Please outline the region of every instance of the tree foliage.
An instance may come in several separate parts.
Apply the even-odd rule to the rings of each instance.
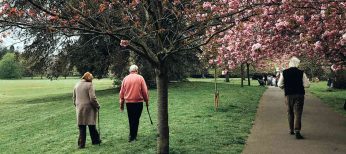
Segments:
[[[24,57],[24,62],[25,70],[27,70],[28,74],[34,75],[38,75],[42,76],[46,75],[46,71],[50,65],[52,60],[52,53],[56,50],[57,46],[57,39],[55,39],[53,35],[45,33],[46,32],[31,31],[32,34],[34,34],[33,42],[29,45],[24,48],[24,52],[22,54],[23,59]]]
[[[16,79],[21,77],[22,73],[22,69],[19,62],[17,61],[14,53],[6,53],[3,57],[0,62],[0,78],[5,79]]]
[[[123,55],[122,56],[123,52],[119,52],[120,48],[113,43],[109,42],[115,41],[108,37],[89,35],[82,35],[75,43],[71,44],[65,49],[70,59],[71,65],[75,66],[80,74],[82,74],[88,71],[93,73],[94,77],[101,78],[108,74],[109,67],[113,64],[114,61],[126,61],[126,59]],[[125,59],[119,59],[123,57]]]

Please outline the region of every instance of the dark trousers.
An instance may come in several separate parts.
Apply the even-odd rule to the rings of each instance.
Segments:
[[[129,139],[132,140],[136,139],[138,130],[139,123],[139,119],[140,119],[143,108],[143,102],[138,102],[140,103],[126,103],[127,112],[128,116],[130,131],[129,135]]]
[[[285,104],[286,102],[288,116],[288,120],[290,131],[292,131],[299,132],[301,129],[301,122],[303,109],[304,103],[304,95],[287,95]]]
[[[79,125],[79,134],[78,145],[80,148],[84,148],[85,147],[86,137],[86,127],[87,125]],[[99,134],[97,130],[95,125],[89,125],[88,124],[90,136],[91,138],[92,144],[98,144],[100,143],[100,139]]]

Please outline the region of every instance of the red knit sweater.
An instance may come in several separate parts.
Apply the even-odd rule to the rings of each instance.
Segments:
[[[129,103],[146,102],[147,104],[149,100],[148,95],[148,91],[147,86],[143,77],[134,72],[132,72],[124,78],[122,82],[120,93],[119,95],[120,99],[120,104],[123,104],[124,102]]]

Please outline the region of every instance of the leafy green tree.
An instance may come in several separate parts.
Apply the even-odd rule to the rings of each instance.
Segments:
[[[323,58],[316,56],[310,57],[306,56],[302,56],[300,59],[301,61],[300,66],[299,64],[300,69],[304,70],[304,71],[311,80],[314,81],[316,77],[317,78],[321,80],[325,80],[326,79],[325,74],[327,73],[323,68],[323,67],[328,66],[330,67],[330,64],[328,64],[328,61],[323,59]]]
[[[119,45],[115,45],[110,37],[105,36],[83,35],[82,34],[76,42],[69,45],[64,49],[68,54],[71,65],[76,67],[79,73],[82,74],[87,71],[91,72],[94,76],[98,78],[102,78],[106,76],[110,67],[114,65],[123,67],[126,66],[128,57],[127,54],[129,53],[118,52],[122,50]],[[113,71],[117,74],[122,74],[120,73],[124,71],[117,71]]]
[[[0,47],[0,60],[8,51],[6,48]]]
[[[30,45],[26,46],[25,45],[24,52],[21,54],[24,59],[25,72],[28,72],[28,74],[36,75],[40,75],[42,80],[42,78],[45,75],[49,65],[50,65],[52,54],[56,51],[56,47],[58,40],[57,40],[53,37],[50,35],[43,32],[35,32],[35,31],[30,33],[35,34],[35,38],[32,40],[34,40]]]
[[[17,61],[14,53],[6,53],[3,57],[1,61],[0,62],[0,78],[5,79],[13,79],[20,78],[22,73],[22,70],[19,62]]]
[[[62,75],[66,80],[66,77],[72,74],[72,72],[73,66],[72,66],[70,61],[69,58],[67,51],[63,52],[61,52],[57,55],[57,59],[56,63],[58,70],[57,70],[61,76]]]
[[[15,51],[15,48],[12,44],[9,49],[12,53],[13,52]]]

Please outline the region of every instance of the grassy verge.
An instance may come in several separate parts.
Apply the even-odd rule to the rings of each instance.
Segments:
[[[309,91],[313,94],[319,98],[326,104],[333,108],[334,110],[343,115],[346,116],[346,112],[343,108],[344,103],[346,99],[346,90],[344,89],[337,89],[327,90],[327,83],[324,81],[320,82],[311,84],[310,88],[308,88],[308,92]]]
[[[0,80],[0,113],[1,117],[0,134],[0,153],[156,153],[157,96],[155,89],[150,90],[150,110],[154,125],[150,125],[147,113],[144,109],[140,122],[138,141],[134,143],[127,143],[128,129],[127,112],[120,113],[118,103],[118,91],[111,89],[111,79],[95,80],[96,94],[101,106],[100,120],[101,124],[101,136],[104,142],[99,146],[92,146],[89,136],[87,140],[86,149],[78,150],[77,145],[78,130],[76,126],[75,113],[71,98],[72,88],[78,79],[52,80]],[[241,88],[238,82],[224,83],[219,83],[220,95],[220,105],[218,113],[214,111],[213,102],[213,95],[214,83],[195,81],[191,82],[173,83],[169,85],[169,109],[170,143],[171,153],[241,153],[255,117],[258,102],[265,88],[257,86],[246,86]]]

